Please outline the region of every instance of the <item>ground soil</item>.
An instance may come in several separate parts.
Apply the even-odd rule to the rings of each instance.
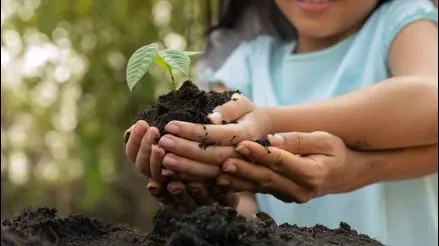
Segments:
[[[176,120],[202,124],[209,124],[210,122],[207,117],[216,107],[230,101],[233,94],[235,93],[239,93],[239,91],[226,91],[221,93],[213,91],[204,91],[199,89],[196,85],[189,81],[186,81],[178,90],[159,97],[153,105],[151,109],[146,110],[140,114],[139,119],[144,120],[153,126],[157,127],[160,131],[162,136],[165,132],[164,127],[169,121]]]
[[[232,209],[215,206],[204,206],[187,215],[177,215],[170,210],[162,210],[158,212],[153,221],[153,228],[150,234],[144,233],[124,225],[113,224],[80,215],[73,215],[61,218],[56,216],[56,210],[47,208],[26,209],[20,214],[13,218],[2,222],[1,246],[14,245],[94,245],[98,246],[111,245],[123,246],[127,245],[162,246],[172,245],[177,246],[216,246],[232,246],[236,245],[249,246],[265,245],[282,246],[353,245],[357,246],[366,245],[383,245],[378,242],[364,235],[359,234],[344,223],[340,223],[340,228],[332,230],[320,225],[310,228],[299,227],[286,224],[277,226],[268,215],[261,213],[252,221],[247,221]]]

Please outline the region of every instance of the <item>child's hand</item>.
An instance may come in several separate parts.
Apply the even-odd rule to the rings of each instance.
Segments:
[[[216,108],[213,113],[208,116],[211,121],[214,125],[204,125],[178,121],[171,121],[165,126],[165,130],[171,134],[186,139],[198,142],[204,141],[210,143],[214,143],[215,145],[228,146],[235,145],[240,142],[246,140],[256,140],[267,134],[272,132],[273,128],[273,124],[266,110],[261,108],[255,107],[247,97],[239,94],[234,94],[232,100]]]
[[[238,158],[230,158],[223,164],[222,168],[225,173],[218,177],[217,184],[239,191],[247,191],[271,194],[286,202],[304,203],[315,197],[321,196],[332,193],[338,193],[350,191],[357,180],[359,170],[355,162],[355,152],[348,149],[340,138],[325,132],[316,132],[312,133],[295,133],[277,134],[268,138],[274,147],[264,147],[257,143],[250,141],[245,141],[239,144],[236,150],[249,161]]]

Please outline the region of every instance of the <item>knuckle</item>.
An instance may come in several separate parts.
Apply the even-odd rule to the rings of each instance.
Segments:
[[[235,127],[236,131],[235,135],[240,136],[239,139],[240,141],[251,140],[255,137],[253,135],[249,130],[248,132],[247,126],[246,128],[244,124],[238,124],[236,128]]]
[[[300,193],[301,194],[296,195],[296,203],[301,204],[305,203],[309,201],[313,198],[313,195],[314,193],[310,191],[304,191]]]
[[[273,172],[270,170],[265,170],[263,176],[262,180],[260,182],[259,187],[262,189],[267,189],[271,187],[273,182]]]
[[[304,138],[302,134],[297,132],[294,132],[289,135],[289,136],[285,138],[287,143],[286,145],[292,147],[292,150],[300,150],[301,147],[304,140]]]
[[[310,189],[314,191],[319,189],[322,185],[323,183],[323,179],[322,179],[319,174],[318,176],[314,175],[308,179],[307,184]]]
[[[227,149],[222,148],[217,151],[218,150],[214,150],[212,154],[210,155],[212,156],[215,163],[214,164],[219,166],[220,165],[225,162],[225,160],[229,157],[233,155],[233,152],[232,152]]]
[[[330,149],[336,144],[337,138],[334,138],[334,136],[327,132],[321,131],[316,131],[312,133],[318,140],[319,138],[320,143],[323,146],[328,149]]]
[[[285,165],[284,160],[284,153],[283,151],[279,151],[277,152],[276,152],[274,161],[272,165],[272,170],[276,172],[283,170]]]

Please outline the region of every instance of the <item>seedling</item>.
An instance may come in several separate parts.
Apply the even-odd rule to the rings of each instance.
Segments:
[[[174,92],[177,88],[177,87],[173,73],[173,69],[178,70],[187,76],[189,76],[190,64],[191,60],[190,57],[196,55],[201,54],[201,52],[193,51],[184,51],[168,49],[162,49],[158,43],[152,43],[144,46],[135,51],[128,61],[126,72],[126,78],[129,89],[132,90],[142,77],[149,71],[150,67],[154,64],[158,65],[166,70],[170,74],[171,80],[171,87]]]

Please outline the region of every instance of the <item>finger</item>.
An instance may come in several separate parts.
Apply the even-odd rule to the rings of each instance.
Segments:
[[[147,122],[141,120],[137,122],[134,126],[130,127],[131,131],[129,130],[131,133],[126,145],[125,152],[128,159],[135,163],[136,158],[141,144],[141,142],[149,126]]]
[[[238,206],[239,200],[238,194],[235,192],[229,187],[224,187],[216,185],[211,188],[213,197],[221,206],[226,206],[230,207],[235,208]]]
[[[231,100],[222,105],[215,108],[212,113],[208,115],[209,120],[214,124],[218,125],[222,124],[226,124],[237,120],[254,109],[254,106],[250,99],[239,93],[232,94]]]
[[[239,157],[239,155],[232,146],[212,146],[208,148],[204,149],[200,148],[200,143],[198,142],[192,141],[168,134],[162,137],[159,142],[160,147],[164,148],[167,151],[186,158],[199,161],[199,162],[208,164],[217,165],[217,166],[224,162],[227,158],[234,157]]]
[[[151,149],[150,162],[150,168],[151,178],[156,181],[161,182],[163,182],[166,176],[162,176],[162,162],[165,155],[165,150],[156,145],[153,145]]]
[[[147,185],[147,189],[151,195],[157,199],[160,202],[166,205],[170,205],[175,203],[175,201],[171,195],[169,193],[166,188],[162,184],[152,180],[150,180]]]
[[[249,141],[244,141],[237,146],[236,151],[241,154],[245,158],[257,162],[258,165],[261,165],[275,172],[301,183],[301,181],[312,177],[319,170],[315,170],[314,160],[306,157],[301,157],[279,148],[271,147],[265,147],[255,142]]]
[[[167,189],[175,200],[178,205],[183,208],[184,212],[188,212],[192,211],[197,208],[197,205],[193,198],[188,194],[186,190],[186,186],[181,182],[179,182],[173,181],[168,184]]]
[[[316,131],[318,132],[307,133],[299,132],[279,133],[272,135],[267,136],[271,146],[283,149],[289,152],[297,154],[302,154],[306,155],[317,154],[327,155],[332,154],[335,142],[338,138],[326,132]]]
[[[215,202],[214,200],[209,193],[208,189],[207,188],[203,183],[197,182],[191,182],[187,184],[187,189],[189,193],[194,199],[199,206],[204,205],[210,205],[214,203]]]
[[[135,127],[136,125],[137,124],[132,124],[134,125],[131,125],[129,129],[127,129],[124,133],[124,143],[126,144],[128,141],[130,137],[131,133]]]
[[[187,122],[179,121],[171,121],[165,126],[165,130],[169,133],[180,137],[186,139],[203,143],[207,144],[224,145],[234,145],[240,142],[246,140],[250,140],[254,138],[250,135],[249,131],[245,130],[248,128],[245,123],[232,124],[220,125],[208,125],[196,124]]]
[[[163,164],[166,168],[175,172],[187,174],[200,177],[209,178],[213,178],[218,175],[220,171],[218,166],[210,165],[199,162],[182,157],[176,155],[172,153],[167,153],[163,159]]]
[[[162,174],[166,180],[171,179],[175,181],[190,182],[205,182],[210,179],[209,178],[198,176],[188,174],[184,173],[179,173],[175,171],[164,168],[162,170]]]
[[[251,192],[255,193],[260,192],[256,189],[258,189],[258,185],[254,182],[252,182],[248,180],[240,178],[238,178],[234,176],[226,174],[222,174],[217,177],[216,182],[216,186],[224,188],[228,188],[236,192],[250,191]]]
[[[270,194],[283,195],[284,197],[288,197],[292,200],[301,202],[309,200],[307,187],[303,188],[293,181],[286,177],[277,173],[266,167],[254,164],[244,160],[232,158],[225,162],[223,169],[228,175],[233,176],[234,181],[229,180],[233,189],[240,188],[247,188],[247,190],[235,190],[238,191],[249,191]],[[254,186],[247,187],[250,183]],[[221,178],[216,179],[220,183]],[[240,185],[235,188],[234,184]],[[247,182],[243,182],[244,179]]]
[[[155,139],[159,137],[160,135],[158,129],[154,127],[149,127],[141,142],[138,154],[135,163],[136,168],[145,175],[145,176],[150,177],[150,168],[149,164],[150,160],[151,148],[154,143]]]

